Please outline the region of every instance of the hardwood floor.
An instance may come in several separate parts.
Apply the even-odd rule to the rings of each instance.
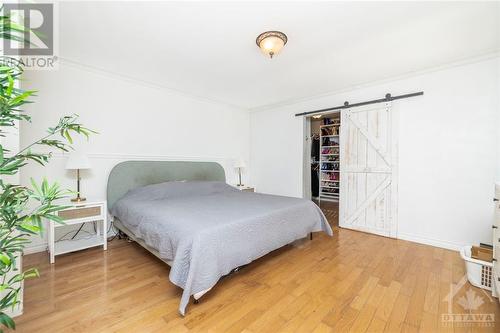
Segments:
[[[323,201],[319,202],[315,200],[312,200],[318,205],[319,205],[329,222],[332,227],[334,228],[339,226],[338,219],[338,204],[337,202]]]
[[[41,278],[26,281],[24,315],[17,318],[17,332],[184,332],[189,331],[210,332],[390,332],[499,332],[500,305],[485,292],[466,283],[455,296],[449,308],[446,300],[451,284],[459,283],[464,276],[464,266],[457,252],[336,228],[333,238],[317,233],[312,241],[302,240],[271,253],[221,281],[196,304],[189,304],[186,317],[180,317],[177,309],[182,291],[168,281],[169,267],[136,244],[120,240],[111,241],[107,253],[98,248],[57,257],[56,264],[50,266],[46,253],[24,256],[25,267],[39,267]],[[476,323],[470,327],[464,327],[463,322],[445,326],[441,318],[451,310],[455,314],[481,313],[494,315],[496,327],[481,327]],[[333,224],[336,214],[333,210],[325,213]]]

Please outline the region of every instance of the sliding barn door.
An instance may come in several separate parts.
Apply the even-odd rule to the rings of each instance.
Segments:
[[[342,110],[341,116],[341,137],[340,141],[341,149],[341,178],[339,223],[340,227],[358,230],[396,238],[397,228],[397,131],[398,121],[390,103],[385,103]]]

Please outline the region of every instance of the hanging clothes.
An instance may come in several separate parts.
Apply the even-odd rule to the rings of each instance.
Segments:
[[[314,135],[312,138],[311,143],[311,160],[314,161],[319,161],[320,153],[320,139],[318,135]]]
[[[312,197],[318,197],[319,195],[319,163],[314,163],[312,164],[311,165],[311,191]]]
[[[320,140],[319,135],[316,134],[312,136],[311,143],[311,162],[312,160],[311,167],[311,192],[313,197],[319,197],[319,173],[320,145]]]

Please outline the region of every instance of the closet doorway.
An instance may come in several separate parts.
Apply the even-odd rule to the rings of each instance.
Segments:
[[[397,138],[397,114],[391,107],[391,101],[374,105],[369,105],[343,109],[336,112],[310,116],[305,118],[304,167],[304,196],[316,202],[327,216],[331,225],[392,237],[397,236]]]
[[[310,171],[310,178],[308,181],[309,188],[308,195],[322,210],[332,226],[338,226],[340,190],[340,139],[341,117],[340,111],[335,113],[327,114],[309,117],[307,121],[309,124],[306,140],[309,146],[308,153],[307,164]]]

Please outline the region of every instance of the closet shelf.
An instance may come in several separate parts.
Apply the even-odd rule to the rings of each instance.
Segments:
[[[338,198],[339,196],[339,194],[337,193],[333,193],[321,192],[321,196]]]
[[[323,118],[322,122],[326,122],[335,121],[335,123],[325,124],[319,126],[320,129],[319,138],[320,149],[319,154],[320,158],[319,179],[319,200],[334,201],[339,202],[340,180],[340,170],[333,170],[332,167],[336,166],[340,166],[340,136],[339,130],[341,125],[337,112],[336,116],[328,117]],[[326,156],[336,156],[334,161],[332,158],[326,158]],[[322,179],[323,177],[328,179]]]

